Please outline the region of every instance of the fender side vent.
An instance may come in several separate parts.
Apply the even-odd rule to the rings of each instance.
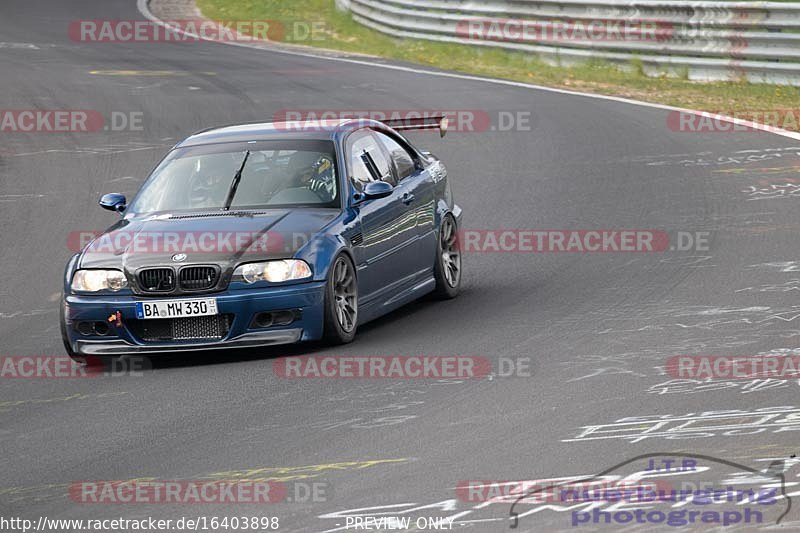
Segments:
[[[362,244],[364,239],[362,233],[356,233],[350,240],[352,245],[354,246],[358,246]]]

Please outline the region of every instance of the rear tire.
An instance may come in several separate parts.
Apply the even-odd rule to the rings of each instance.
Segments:
[[[339,254],[334,261],[330,269],[325,290],[324,315],[324,339],[327,344],[338,345],[350,343],[354,339],[358,323],[358,288],[355,268],[349,257],[345,254]]]
[[[453,215],[447,214],[442,220],[440,227],[437,245],[437,254],[434,269],[436,287],[434,292],[435,296],[441,299],[452,299],[458,296],[460,290],[462,269],[458,238],[458,228]]]

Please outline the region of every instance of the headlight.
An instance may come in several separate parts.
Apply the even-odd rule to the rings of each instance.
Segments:
[[[127,280],[122,272],[118,270],[79,270],[74,273],[71,285],[72,290],[87,292],[95,292],[105,290],[118,291],[127,286]]]
[[[277,283],[308,278],[312,275],[311,270],[308,264],[301,260],[279,260],[277,261],[272,261],[240,265],[234,272],[234,281],[243,281],[251,284],[260,281],[265,281]]]

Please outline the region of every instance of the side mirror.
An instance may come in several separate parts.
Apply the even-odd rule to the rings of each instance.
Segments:
[[[390,196],[395,188],[390,183],[382,181],[375,181],[367,184],[364,189],[363,194],[363,198],[367,200],[383,198]]]
[[[116,193],[109,193],[111,194],[106,194],[100,198],[99,205],[105,209],[120,213],[124,211],[126,207],[126,198],[124,195]]]

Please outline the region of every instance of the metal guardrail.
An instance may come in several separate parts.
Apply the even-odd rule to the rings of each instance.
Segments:
[[[629,66],[635,58],[648,75],[688,75],[689,79],[704,80],[746,79],[752,82],[800,85],[800,3],[660,1],[636,2],[615,0],[336,0],[339,7],[350,11],[356,21],[381,32],[395,36],[509,49],[534,54],[551,64],[573,64],[598,59]]]

